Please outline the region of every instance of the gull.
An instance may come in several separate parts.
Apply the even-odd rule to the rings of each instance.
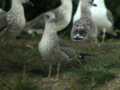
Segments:
[[[105,38],[105,33],[108,32],[109,33],[113,33],[113,22],[114,24],[112,13],[111,14],[110,10],[107,9],[105,4],[104,0],[94,0],[93,3],[93,5],[90,10],[91,10],[92,16],[92,20],[93,18],[94,24],[95,22],[98,28],[99,32],[102,31],[103,33],[103,43]]]
[[[113,32],[113,20],[112,13],[107,9],[105,5],[104,0],[94,0],[92,3],[92,7],[91,5],[90,10],[93,22],[95,23],[98,29],[98,33],[102,31],[103,33],[103,41],[104,43],[105,35],[106,32],[111,33]],[[79,19],[80,19],[81,15],[81,10],[80,12],[81,7],[80,6],[80,2],[79,2],[76,13],[75,13],[73,22],[74,22]]]
[[[26,23],[24,12],[24,9],[22,4],[25,3],[26,3],[30,0],[11,0],[11,7],[9,11],[7,12],[2,13],[4,14],[0,14],[0,28],[1,32],[7,31],[10,32],[15,32],[17,35],[17,31],[19,33],[20,31],[21,33],[21,31],[24,27]],[[6,29],[3,29],[3,25],[4,27]]]
[[[42,14],[38,16],[34,19],[27,23],[25,30],[26,32],[26,29],[28,33],[31,32],[29,33],[35,32],[39,34],[41,34],[42,33],[44,29],[45,23],[44,17],[47,15],[50,15],[52,12],[55,16],[56,21],[55,22],[57,25],[58,26],[56,30],[58,31],[62,30],[70,23],[72,15],[72,11],[73,5],[72,4],[72,0],[61,0],[61,5],[57,8],[53,10],[51,10]]]
[[[85,40],[86,41],[87,40],[88,41],[97,43],[97,28],[95,24],[91,18],[91,14],[90,10],[91,4],[91,0],[79,0],[79,2],[78,9],[76,9],[80,11],[77,11],[73,19],[73,27],[71,33],[71,39],[74,41],[78,41]],[[80,18],[77,17],[76,19],[76,16],[81,16],[80,17]],[[78,12],[80,12],[79,15],[78,14]]]
[[[59,38],[57,34],[58,30],[57,32],[57,27],[60,27],[55,24],[56,20],[55,17],[53,13],[52,12],[50,16],[52,17],[50,17],[46,16],[45,21],[45,28],[41,39],[38,45],[38,48],[41,56],[44,61],[49,65],[49,69],[48,78],[49,79],[51,78],[52,68],[53,65],[57,64],[57,69],[56,80],[58,80],[59,76],[60,69],[61,63],[66,62],[68,62],[72,60],[78,60],[79,62],[79,58],[82,56],[77,55],[75,50],[72,48],[71,48],[69,44]]]

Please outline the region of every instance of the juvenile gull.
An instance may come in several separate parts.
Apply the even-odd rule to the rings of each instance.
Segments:
[[[27,30],[29,32],[37,32],[38,34],[43,32],[45,23],[44,16],[45,18],[45,15],[52,13],[55,15],[55,20],[56,18],[55,22],[57,26],[58,26],[56,30],[59,31],[63,29],[70,23],[72,15],[72,9],[73,5],[72,4],[72,0],[61,0],[61,5],[57,8],[53,10],[46,12],[38,16],[34,19],[27,23],[25,30]]]
[[[106,32],[111,33],[113,32],[113,20],[112,13],[106,8],[104,0],[94,0],[93,3],[93,5],[91,9],[90,9],[92,14],[92,18],[93,20],[96,24],[100,33],[101,30],[103,33],[103,40],[104,42],[105,34]]]
[[[0,14],[0,25],[3,24],[5,25],[3,26],[6,26],[4,30],[3,28],[3,31],[6,30],[9,32],[15,32],[16,34],[21,31],[24,27],[26,22],[24,14],[24,9],[22,4],[27,2],[30,0],[11,0],[12,4],[11,5],[11,9],[7,12],[3,14],[5,15],[1,14],[3,15]],[[4,27],[0,26],[0,30]]]
[[[46,21],[44,33],[43,31],[43,35],[40,42],[39,43],[38,47],[43,60],[45,60],[49,65],[49,67],[48,80],[51,76],[52,70],[52,66],[55,64],[57,64],[57,70],[56,79],[60,78],[59,77],[60,66],[62,62],[67,62],[74,59],[76,60],[76,57],[78,61],[78,57],[79,58],[81,57],[77,55],[74,49],[71,48],[69,44],[68,46],[64,41],[60,40],[57,34],[57,26],[55,22],[55,19],[50,18],[47,17],[45,21]],[[54,14],[53,13],[53,18],[54,18]]]
[[[80,18],[77,20],[75,16],[73,20],[74,22],[73,23],[73,27],[71,33],[71,39],[74,41],[78,41],[83,40],[87,41],[86,40],[91,42],[95,42],[96,44],[97,38],[97,28],[93,21],[92,21],[91,17],[91,13],[89,8],[91,7],[91,0],[79,0],[79,4],[78,8],[81,8],[77,10],[81,10],[76,12],[80,12]]]
[[[102,30],[103,34],[103,41],[104,43],[105,33],[106,32],[114,34],[113,33],[113,20],[112,13],[107,9],[105,5],[104,0],[94,0],[91,7],[90,6],[90,10],[93,22],[95,23],[99,31],[98,30],[98,35],[100,31],[101,32]],[[79,19],[80,19],[81,15],[80,8],[81,10],[80,3],[81,2],[79,2],[76,13],[75,12],[74,18],[74,22]]]

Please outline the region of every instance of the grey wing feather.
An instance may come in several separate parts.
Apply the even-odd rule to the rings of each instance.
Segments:
[[[64,42],[66,41],[60,40],[59,43],[61,51],[62,51],[70,58],[76,57],[77,55],[76,51],[69,45],[67,44],[69,43]]]
[[[113,17],[111,11],[109,10],[107,10],[107,14],[108,20],[112,23],[114,23]]]
[[[34,19],[30,21],[26,24],[26,27],[36,29],[44,28],[44,26],[45,22],[43,17],[45,16],[41,15],[39,16],[38,16]]]
[[[1,15],[0,13],[0,31],[2,31],[7,25],[6,13],[2,13]]]

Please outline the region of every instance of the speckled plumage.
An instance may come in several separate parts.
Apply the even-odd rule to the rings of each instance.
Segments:
[[[71,45],[67,45],[66,42],[65,42],[61,40],[60,39],[57,35],[57,29],[56,31],[57,25],[56,26],[55,21],[51,21],[47,20],[46,23],[44,32],[40,42],[39,43],[38,48],[39,46],[39,50],[43,60],[45,60],[49,65],[50,66],[51,66],[57,63],[58,65],[58,66],[63,62],[67,62],[76,58],[77,58],[77,55],[74,49],[69,46]],[[57,72],[59,73],[59,69],[56,70],[58,70]],[[49,75],[50,73],[52,71],[49,71]]]
[[[8,29],[6,30],[10,32],[15,32],[16,33],[21,31],[24,27],[26,22],[24,14],[24,9],[22,4],[28,2],[28,0],[12,0],[11,3],[12,1],[11,9],[3,15],[4,16],[0,15],[0,17],[2,16],[3,17],[3,18],[0,18],[0,21],[1,21],[1,20],[5,22],[6,23],[4,23],[6,27],[4,27]],[[0,22],[1,25],[2,22]],[[2,28],[1,26],[0,29]]]
[[[73,27],[71,33],[71,39],[74,41],[85,40],[92,41],[96,41],[97,37],[97,28],[95,24],[92,20],[91,18],[91,14],[89,9],[90,7],[90,2],[89,4],[90,0],[80,0],[81,7],[80,11],[76,11],[79,12],[81,12],[81,16],[80,19],[76,20],[73,24]],[[74,18],[76,18],[75,16]]]

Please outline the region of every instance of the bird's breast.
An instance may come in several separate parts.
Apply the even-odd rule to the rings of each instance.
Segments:
[[[43,54],[49,55],[51,52],[52,54],[52,52],[54,49],[55,45],[55,41],[49,37],[48,36],[44,36],[44,38],[43,36],[39,44],[39,51]]]
[[[8,25],[13,25],[14,28],[14,26],[18,28],[23,28],[25,25],[25,20],[24,11],[22,6],[18,7],[17,7],[13,9],[10,9],[12,10],[8,12],[7,17]],[[18,4],[18,6],[19,6],[19,5]]]
[[[107,28],[111,26],[111,25],[107,17],[107,10],[104,8],[98,8],[100,7],[96,8],[98,7],[94,7],[92,8],[91,9],[91,13],[93,21],[95,22],[98,27],[106,27]]]

